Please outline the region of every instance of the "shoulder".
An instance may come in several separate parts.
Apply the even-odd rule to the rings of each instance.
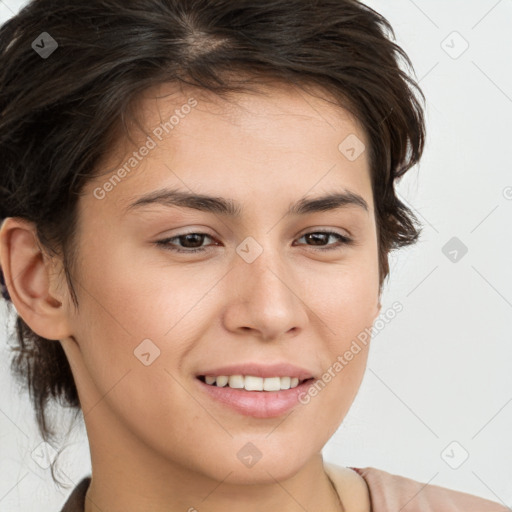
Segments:
[[[60,512],[84,512],[85,496],[90,483],[91,479],[90,477],[85,477],[78,483],[69,496],[63,507]]]
[[[383,512],[389,510],[401,510],[401,512],[451,512],[505,512],[511,510],[506,506],[480,497],[434,485],[413,480],[404,476],[392,474],[372,467],[364,468],[351,468],[366,480],[370,494],[373,512]]]
[[[357,472],[352,469],[336,465],[328,462],[324,462],[324,468],[326,472],[336,488],[337,493],[342,499],[344,507],[351,512],[367,512],[371,510],[369,488],[364,478]]]

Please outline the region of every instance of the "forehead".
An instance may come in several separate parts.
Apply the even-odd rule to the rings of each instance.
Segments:
[[[269,81],[252,85],[253,90],[235,91],[221,95],[204,89],[187,87],[174,83],[162,83],[147,89],[137,97],[135,103],[138,114],[144,118],[146,131],[155,125],[155,121],[167,120],[175,109],[179,110],[192,97],[201,105],[193,111],[216,116],[241,128],[257,126],[259,122],[263,123],[273,117],[276,121],[310,123],[312,128],[322,126],[335,130],[341,126],[348,127],[362,139],[366,139],[365,129],[356,117],[340,105],[339,99],[329,92],[311,84],[296,85],[271,79]],[[265,131],[270,131],[271,127],[267,125]]]
[[[108,159],[102,165],[102,174],[95,184],[104,183],[136,151],[150,139],[154,147],[123,176],[122,182],[108,193],[118,206],[125,208],[143,191],[150,192],[166,186],[221,196],[228,192],[230,197],[238,197],[241,202],[278,189],[288,192],[290,197],[302,196],[315,187],[314,192],[324,192],[334,188],[338,190],[345,185],[356,193],[368,192],[370,185],[367,151],[363,151],[353,160],[345,150],[355,142],[357,151],[367,147],[366,134],[359,122],[346,110],[337,105],[332,98],[319,89],[305,91],[295,86],[278,83],[261,84],[255,92],[233,93],[225,97],[195,88],[186,89],[175,84],[165,83],[146,90],[138,99],[135,110],[137,124],[130,125],[130,138],[122,138]]]

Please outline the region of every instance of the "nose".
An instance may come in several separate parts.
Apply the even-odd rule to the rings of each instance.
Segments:
[[[305,303],[304,289],[299,286],[300,282],[294,274],[294,269],[281,253],[277,249],[273,249],[267,244],[261,253],[251,263],[239,256],[235,257],[234,267],[228,275],[226,284],[228,292],[223,318],[225,326],[229,331],[256,336],[266,341],[280,339],[290,336],[295,336],[304,329],[308,320],[308,309]]]

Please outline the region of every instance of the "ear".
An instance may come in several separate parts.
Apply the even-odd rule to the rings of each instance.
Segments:
[[[13,217],[7,217],[3,222],[0,231],[0,263],[9,295],[18,313],[25,322],[36,334],[50,340],[57,340],[70,335],[67,293],[62,293],[58,290],[68,288],[62,286],[59,277],[59,265],[41,249],[34,224],[24,219]]]

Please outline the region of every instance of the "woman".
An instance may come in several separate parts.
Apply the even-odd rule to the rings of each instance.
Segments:
[[[414,92],[422,92],[398,64],[408,57],[385,33],[392,28],[382,16],[355,0],[285,0],[256,2],[219,0],[96,0],[73,4],[64,0],[35,0],[1,28],[0,122],[1,198],[0,264],[4,275],[4,296],[16,307],[18,350],[12,367],[29,385],[43,439],[53,438],[44,413],[48,398],[57,398],[82,412],[90,446],[93,475],[77,484],[61,511],[268,510],[348,511],[507,510],[498,503],[415,481],[374,468],[347,468],[323,462],[321,450],[344,419],[359,389],[368,355],[368,341],[351,350],[378,317],[390,250],[415,242],[420,234],[415,217],[394,193],[395,182],[422,157],[425,134],[423,112]]]

